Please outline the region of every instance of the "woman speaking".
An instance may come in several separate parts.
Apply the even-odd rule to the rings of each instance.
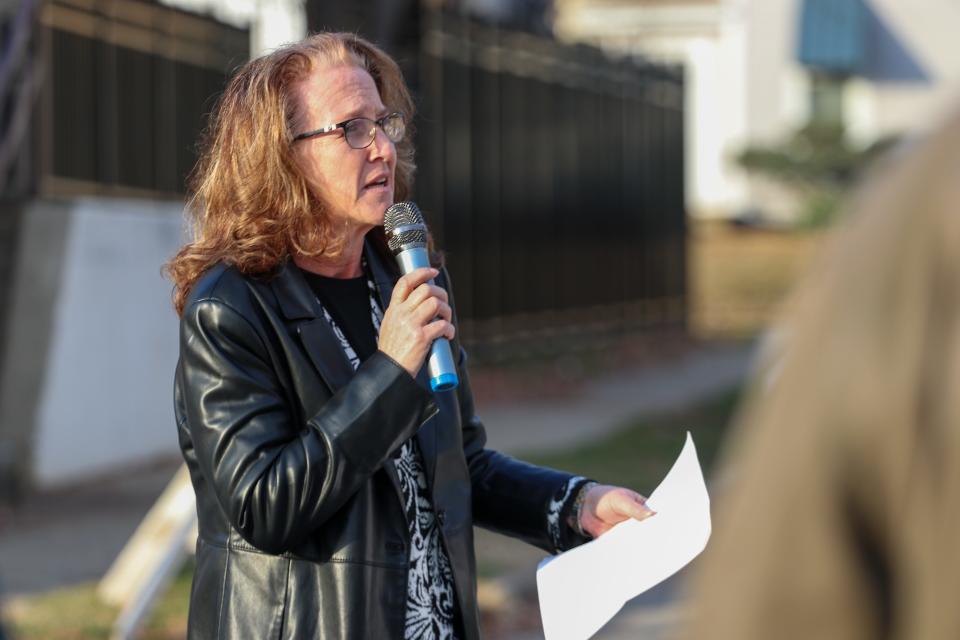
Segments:
[[[396,64],[381,51],[353,34],[321,33],[247,63],[233,76],[213,113],[190,187],[193,237],[167,265],[182,326],[174,397],[179,439],[196,494],[200,533],[188,624],[190,638],[479,638],[472,528],[475,523],[554,552],[575,546],[625,519],[649,517],[642,495],[521,462],[485,448],[485,430],[475,414],[463,352],[457,342],[449,279],[444,269],[421,268],[401,277],[384,243],[384,209],[409,195],[415,166],[408,129],[414,107]],[[454,392],[431,393],[423,363],[434,339],[450,339],[461,382]]]

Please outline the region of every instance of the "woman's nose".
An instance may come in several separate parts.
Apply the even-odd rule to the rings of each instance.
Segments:
[[[380,126],[376,125],[374,126],[375,133],[373,143],[368,147],[371,151],[371,160],[385,159],[392,163],[396,154],[395,144],[389,138]]]

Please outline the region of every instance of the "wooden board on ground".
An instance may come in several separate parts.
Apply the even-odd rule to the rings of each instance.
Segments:
[[[114,627],[112,638],[123,639],[132,637],[143,621],[163,588],[180,568],[196,537],[196,516],[195,497],[186,465],[182,465],[99,584],[97,592],[99,597],[107,603],[121,608],[121,613]]]

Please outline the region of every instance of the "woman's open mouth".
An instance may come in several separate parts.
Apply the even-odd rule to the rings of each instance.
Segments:
[[[389,185],[389,178],[385,176],[377,179],[365,185],[364,190],[386,190]]]

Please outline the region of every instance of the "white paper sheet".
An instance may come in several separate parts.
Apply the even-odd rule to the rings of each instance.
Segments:
[[[546,640],[583,640],[593,635],[628,601],[669,577],[695,558],[705,547],[711,531],[709,499],[692,437],[688,431],[685,445],[670,471],[648,500],[648,504],[657,514],[643,521],[629,520],[618,525],[599,538],[561,555],[545,559],[536,571],[540,608]]]

